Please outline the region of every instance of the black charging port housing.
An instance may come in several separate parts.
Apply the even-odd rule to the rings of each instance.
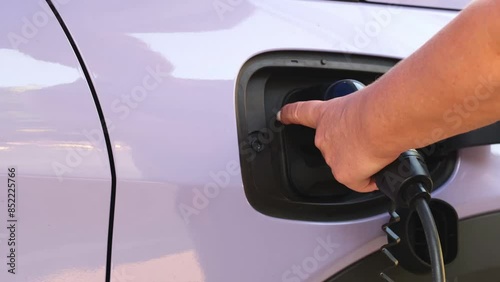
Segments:
[[[315,100],[322,100],[324,92],[328,86],[341,79],[355,79],[367,85],[373,82],[397,63],[397,59],[329,53],[303,52],[273,52],[259,55],[251,59],[242,67],[237,82],[236,99],[240,160],[245,193],[250,204],[257,210],[267,215],[282,218],[315,221],[340,221],[357,219],[387,212],[390,202],[378,192],[363,194],[354,192],[335,180],[320,152],[314,145],[315,130],[297,125],[282,126],[274,117],[284,104],[300,101]],[[447,181],[454,171],[457,157],[455,151],[439,156],[433,153],[438,151],[432,146],[422,151],[434,182],[434,187],[438,188]]]

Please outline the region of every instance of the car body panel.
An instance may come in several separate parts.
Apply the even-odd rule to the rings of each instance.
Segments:
[[[254,55],[276,50],[305,50],[363,54],[397,58],[405,58],[423,44],[455,16],[457,12],[382,5],[326,1],[238,0],[192,1],[70,1],[57,7],[75,40],[91,73],[108,124],[116,165],[117,187],[114,225],[111,281],[208,281],[322,281],[345,267],[379,248],[386,241],[380,226],[388,220],[388,215],[383,214],[366,219],[346,222],[312,222],[278,219],[262,215],[253,209],[246,200],[240,174],[235,107],[235,84],[241,66]],[[486,146],[461,151],[455,174],[435,196],[453,204],[462,218],[496,210],[500,192],[496,184],[500,179],[496,168],[500,163],[499,146]],[[97,267],[84,272],[79,268],[64,273],[76,278],[71,281],[103,281],[94,275],[101,268]],[[53,276],[56,281],[68,276]]]
[[[420,46],[455,16],[454,12],[325,1],[182,1],[175,4],[154,0],[140,6],[132,1],[120,2],[119,9],[115,4],[92,1],[68,4],[59,10],[84,54],[90,70],[98,74],[95,83],[106,116],[116,127],[110,132],[112,143],[125,149],[116,151],[117,185],[115,228],[113,240],[113,273],[136,281],[320,281],[367,254],[377,250],[385,241],[380,227],[388,218],[385,214],[354,222],[335,222],[315,223],[285,220],[268,217],[253,210],[246,200],[238,168],[239,162],[234,103],[234,86],[240,67],[255,54],[276,50],[303,50],[345,52],[404,58]],[[437,196],[445,198],[457,207],[460,216],[464,217],[492,210],[500,197],[500,191],[491,183],[498,180],[491,163],[498,165],[500,157],[485,147],[463,152],[456,174]],[[322,253],[316,264],[309,265],[311,256],[329,239],[332,244],[331,252]],[[483,205],[466,200],[472,184],[488,187],[473,197]],[[151,77],[152,69],[157,69],[158,80],[148,88],[143,82]],[[293,273],[294,267],[304,265],[311,271],[299,276]],[[209,192],[214,183],[219,188]]]
[[[0,281],[57,281],[54,276],[65,277],[64,281],[72,280],[71,271],[94,272],[99,281],[104,281],[111,190],[108,152],[102,143],[94,143],[86,137],[85,133],[102,136],[102,130],[94,102],[86,80],[81,74],[80,65],[64,33],[46,2],[22,1],[1,4],[0,15],[2,21],[0,43],[0,123],[3,131],[0,140],[0,176],[1,180],[0,207],[0,253],[2,257],[0,267]],[[7,180],[9,167],[16,167],[16,196],[8,196]],[[15,274],[9,273],[11,258],[11,248],[15,248]],[[15,199],[15,211],[13,219],[7,211],[7,205],[14,202],[7,199]],[[15,224],[15,233],[7,229],[11,223]],[[18,222],[7,222],[11,219]]]

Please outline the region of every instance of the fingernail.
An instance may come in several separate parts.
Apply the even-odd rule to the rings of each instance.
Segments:
[[[277,120],[280,121],[281,121],[281,111],[278,111],[278,113],[276,115]]]

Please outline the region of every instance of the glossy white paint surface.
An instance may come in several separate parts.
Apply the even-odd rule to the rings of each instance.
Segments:
[[[314,223],[270,218],[255,211],[246,201],[238,167],[239,160],[234,103],[235,80],[242,65],[255,54],[276,50],[303,50],[354,53],[403,58],[412,53],[456,15],[452,12],[331,1],[237,0],[197,1],[70,1],[58,8],[77,42],[92,73],[109,127],[116,163],[118,180],[113,255],[112,282],[148,281],[182,282],[271,281],[321,281],[353,262],[378,249],[385,242],[380,226],[388,220],[386,214],[352,222]],[[463,150],[455,175],[437,195],[455,205],[462,218],[498,209],[500,198],[498,167],[500,160],[497,146]],[[96,261],[82,255],[84,249],[94,254],[105,251],[105,244],[93,236],[76,237],[61,246],[78,252],[80,260],[65,254],[66,262],[50,261],[60,272],[42,273],[33,269],[34,281],[103,281],[103,259]],[[95,200],[97,208],[58,219],[64,227],[68,218],[76,218],[86,229],[71,229],[82,235],[95,222],[102,226],[107,217],[104,204],[110,198],[92,198],[100,183],[94,183],[75,201],[68,201],[78,212]],[[83,189],[84,181],[77,181],[76,176],[101,178],[109,186],[104,155],[101,160],[90,157],[70,174],[75,176],[73,189]],[[306,274],[294,274],[296,267],[303,267],[316,253],[320,254],[317,265]],[[22,163],[41,175],[51,172],[31,159]],[[208,184],[217,186],[220,191],[202,201],[200,195]],[[88,120],[87,115],[79,114],[80,119],[64,129],[70,132]],[[85,147],[97,152],[105,152],[102,141],[100,147]],[[36,218],[41,225],[47,223],[45,213]],[[60,199],[75,198],[71,190]],[[36,57],[37,48],[24,52]],[[38,212],[41,204],[31,201]],[[186,207],[191,208],[192,214],[186,215]],[[96,145],[83,142],[83,147]],[[65,60],[51,59],[60,63]]]
[[[102,132],[92,97],[87,84],[81,74],[79,64],[60,26],[44,2],[20,1],[0,4],[0,121],[0,282],[34,281],[39,282],[75,281],[76,276],[64,276],[68,279],[58,280],[56,276],[75,271],[86,273],[103,269],[105,263],[111,186],[107,152],[104,143],[91,142],[83,132]],[[6,228],[8,224],[7,201],[7,169],[11,166],[16,167],[16,213],[15,246],[10,245],[11,232]],[[16,251],[15,275],[8,272],[7,258],[13,246]],[[104,281],[104,272],[100,272],[94,281]]]
[[[117,191],[113,254],[113,277],[127,276],[130,281],[198,281],[215,282],[238,281],[321,281],[358,259],[377,249],[385,242],[380,227],[388,218],[384,215],[349,223],[315,223],[285,220],[268,217],[256,212],[246,201],[238,167],[239,161],[234,102],[235,80],[242,65],[255,54],[275,50],[301,50],[347,52],[404,58],[420,46],[456,15],[451,12],[327,1],[300,1],[255,0],[243,1],[178,1],[173,5],[167,1],[150,1],[142,6],[132,1],[121,1],[119,5],[98,1],[75,2],[61,7],[60,11],[83,53],[90,70],[97,75],[95,82],[106,118],[112,121],[111,139],[114,145],[117,171]],[[322,260],[309,272],[300,277],[292,271],[305,262],[325,240],[331,243],[330,253],[319,250]],[[218,192],[202,201],[200,194],[207,185],[219,186]],[[151,70],[157,70],[158,78],[151,87],[145,87],[144,80],[151,76]],[[168,262],[168,258],[184,258],[184,268]],[[480,207],[467,213],[479,213]],[[148,90],[140,94],[141,87]]]

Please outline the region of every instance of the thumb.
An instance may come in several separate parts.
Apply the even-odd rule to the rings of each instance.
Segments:
[[[378,190],[378,188],[373,178],[368,178],[370,179],[364,179],[359,181],[355,183],[341,183],[343,184],[352,190],[353,190],[359,193],[367,193],[372,192]]]
[[[369,181],[368,185],[367,185],[363,188],[358,191],[359,192],[363,193],[367,193],[372,192],[378,190],[378,188],[376,184],[375,179],[372,177]]]
[[[323,101],[308,101],[304,102],[298,102],[290,104],[285,105],[277,115],[277,119],[284,124],[297,124],[306,126],[312,128],[316,128],[317,126],[318,120],[322,113],[322,109]]]

